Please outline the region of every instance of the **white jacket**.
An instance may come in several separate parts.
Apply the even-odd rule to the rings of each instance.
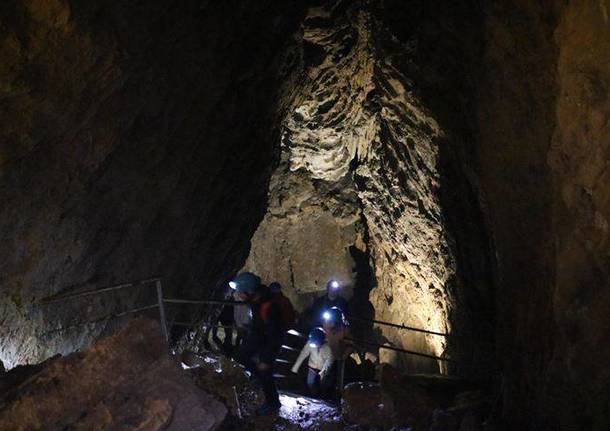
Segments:
[[[320,371],[320,377],[324,378],[329,371],[333,363],[334,359],[330,346],[326,343],[319,347],[311,347],[309,343],[306,343],[299,355],[292,368],[292,371],[296,373],[305,359],[309,356],[308,366],[312,368]]]

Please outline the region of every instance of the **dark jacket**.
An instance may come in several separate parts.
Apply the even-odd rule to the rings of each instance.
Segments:
[[[326,293],[325,295],[316,299],[310,308],[308,313],[309,327],[321,326],[323,322],[322,316],[323,312],[333,307],[338,307],[347,317],[349,314],[349,310],[347,300],[341,296],[337,296],[334,300],[329,299],[328,295]]]
[[[259,303],[252,304],[252,327],[251,334],[257,346],[257,351],[261,363],[273,364],[282,343],[284,332],[282,316],[281,311],[278,305],[272,301],[270,295],[266,294]]]

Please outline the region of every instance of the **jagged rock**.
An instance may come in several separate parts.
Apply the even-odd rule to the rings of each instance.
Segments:
[[[415,430],[427,430],[433,425],[435,430],[457,429],[465,412],[475,411],[480,419],[489,411],[482,408],[487,403],[483,393],[479,391],[460,392],[474,383],[439,376],[417,375],[405,375],[389,365],[384,365],[379,372],[379,383],[351,383],[345,389],[342,403],[347,420],[362,426],[373,426],[408,428]]]
[[[246,375],[244,367],[227,357],[209,352],[199,355],[187,351],[182,354],[182,363],[189,367],[189,373],[196,385],[212,394],[224,403],[233,416],[242,417],[253,414],[254,410],[264,401],[261,389],[254,386]]]
[[[394,415],[397,407],[391,398],[384,392],[379,384],[371,383],[355,382],[347,385],[344,389],[342,400],[342,410],[346,420],[357,425],[371,427],[379,427],[390,428],[394,423]]]
[[[73,323],[123,311],[131,305],[145,306],[154,296],[150,290],[134,289],[43,307],[29,306],[38,299],[80,286],[92,289],[162,274],[167,295],[200,298],[243,264],[251,236],[262,217],[277,135],[280,87],[290,80],[292,57],[286,52],[300,12],[300,5],[282,0],[239,1],[234,3],[188,0],[178,3],[154,0],[145,3],[65,0],[6,0],[0,8],[0,166],[0,238],[0,356],[8,369],[23,363],[36,363],[57,353],[66,354],[87,344],[109,326],[106,322],[62,330]]]
[[[141,430],[154,431],[169,430],[184,431],[193,429],[214,430],[221,424],[227,412],[224,405],[196,386],[186,372],[169,356],[157,323],[139,318],[115,335],[101,340],[86,350],[53,360],[40,371],[29,378],[17,387],[13,396],[0,411],[0,430],[21,430],[44,429],[49,431],[70,429],[77,430]]]
[[[296,89],[293,104],[282,129],[282,160],[271,181],[267,214],[253,237],[252,249],[245,268],[257,271],[266,279],[283,281],[287,291],[298,303],[306,304],[311,297],[301,298],[299,294],[323,289],[325,280],[335,276],[352,288],[358,275],[350,272],[357,267],[354,256],[355,250],[369,254],[377,283],[370,296],[377,318],[445,332],[451,328],[450,311],[458,302],[452,295],[457,281],[451,236],[445,225],[440,203],[439,146],[444,134],[433,113],[427,110],[415,92],[408,68],[410,49],[394,40],[372,7],[342,7],[338,1],[324,6],[310,8],[303,24],[303,49],[302,80]],[[424,352],[440,355],[447,348],[443,339],[381,328],[384,337],[399,346],[408,345]],[[438,364],[415,358],[396,357],[399,362],[410,364],[413,370],[436,369]],[[374,280],[360,280],[370,290]]]
[[[382,367],[380,375],[380,384],[383,391],[392,400],[395,407],[393,419],[393,424],[400,426],[411,425],[417,430],[426,430],[431,422],[434,410],[446,403],[446,399],[451,399],[453,395],[451,390],[447,390],[446,386],[442,390],[426,387],[417,377],[404,375],[387,365]]]
[[[163,273],[168,291],[183,296],[204,296],[244,262],[250,235],[262,218],[270,171],[279,163],[270,188],[269,209],[255,239],[249,264],[267,270],[263,277],[283,281],[305,304],[333,270],[313,263],[326,262],[350,283],[370,288],[376,317],[466,335],[455,341],[383,330],[384,342],[432,353],[446,352],[469,361],[469,345],[477,345],[472,358],[485,357],[487,367],[459,367],[460,372],[498,375],[499,419],[507,429],[610,429],[608,294],[610,267],[609,127],[610,50],[609,1],[448,1],[410,0],[302,2],[279,0],[236,1],[124,2],[61,0],[5,0],[0,7],[0,330],[0,357],[8,369],[84,346],[104,329],[103,323],[66,332],[69,318],[92,317],[134,302],[139,293],[47,308],[29,306],[38,299],[79,283],[101,286]],[[291,37],[300,13],[295,4],[318,4],[306,14],[297,51]],[[412,369],[441,367],[427,361],[404,361]],[[142,405],[162,418],[166,408],[155,403]]]

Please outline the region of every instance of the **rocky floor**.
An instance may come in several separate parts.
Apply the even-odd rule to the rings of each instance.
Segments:
[[[343,419],[339,408],[323,401],[288,392],[284,392],[279,395],[282,406],[278,416],[270,417],[258,417],[251,415],[240,419],[234,416],[228,417],[220,431],[245,430],[261,431],[265,430],[284,431],[319,430],[332,431],[345,429],[349,426]]]
[[[193,353],[188,351],[178,357],[169,355],[156,322],[139,318],[116,334],[102,339],[86,349],[63,357],[57,356],[39,365],[16,368],[0,375],[0,431],[7,431],[181,431],[278,430],[282,431],[395,430],[438,430],[457,431],[469,412],[480,412],[484,402],[477,393],[462,393],[466,388],[463,383],[452,379],[402,375],[391,367],[381,367],[378,382],[356,382],[347,385],[340,404],[333,404],[284,389],[279,396],[282,406],[278,416],[258,417],[254,412],[263,402],[261,390],[249,378],[242,366],[228,358],[212,352]],[[480,424],[480,417],[473,420]]]

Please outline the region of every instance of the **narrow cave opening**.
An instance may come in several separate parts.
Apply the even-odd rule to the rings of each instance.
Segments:
[[[609,429],[610,376],[608,343],[610,195],[608,191],[610,87],[608,1],[557,2],[401,0],[255,0],[111,3],[100,0],[6,0],[0,7],[0,340],[0,429],[320,429],[326,421],[332,429],[499,429]],[[258,367],[267,351],[256,350],[257,368],[244,372],[239,340],[250,341],[258,318],[266,324],[269,314],[291,321],[282,328],[270,368]],[[334,360],[327,399],[321,399],[323,369],[293,367],[302,348],[325,343],[307,338],[320,324]],[[254,416],[263,396],[252,375],[266,391],[269,375],[283,391],[277,424]],[[341,353],[332,350],[324,316],[344,302]],[[255,273],[258,292],[245,301],[228,284],[240,273]],[[268,287],[276,282],[298,318],[281,315]],[[273,304],[263,313],[262,298]]]

